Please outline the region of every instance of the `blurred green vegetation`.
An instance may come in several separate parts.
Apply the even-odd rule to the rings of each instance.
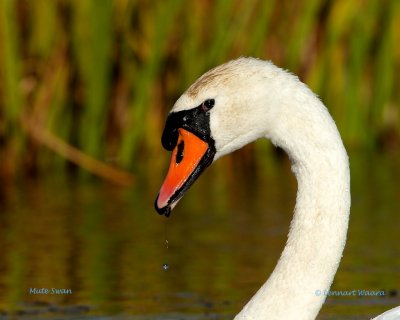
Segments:
[[[182,91],[206,70],[227,60],[241,56],[254,56],[272,61],[276,64],[295,73],[315,91],[330,109],[348,148],[373,150],[392,149],[399,146],[400,126],[399,100],[400,93],[395,84],[400,82],[400,20],[400,2],[375,0],[301,1],[191,1],[175,0],[155,1],[137,0],[93,1],[1,0],[0,6],[0,173],[2,178],[12,181],[23,173],[43,174],[51,168],[82,168],[117,183],[130,184],[134,179],[127,171],[138,172],[150,161],[155,168],[163,165],[159,140],[166,114]],[[257,163],[269,158],[269,147],[257,144],[242,151]]]

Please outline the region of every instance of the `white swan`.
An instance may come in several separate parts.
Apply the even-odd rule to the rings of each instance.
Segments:
[[[287,152],[293,164],[292,169],[298,181],[298,190],[295,209],[286,246],[271,276],[234,319],[315,319],[326,297],[323,292],[329,289],[338,267],[346,240],[350,208],[350,181],[348,157],[335,124],[324,105],[297,77],[276,67],[272,63],[252,58],[240,58],[210,70],[197,80],[177,101],[168,117],[162,138],[162,144],[168,150],[173,151],[169,171],[157,197],[155,205],[158,212],[167,216],[185,192],[207,166],[217,159],[261,137],[265,137]]]

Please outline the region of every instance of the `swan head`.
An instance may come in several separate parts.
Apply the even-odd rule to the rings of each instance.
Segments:
[[[274,69],[271,63],[252,58],[241,58],[224,64],[209,71],[199,78],[176,102],[167,118],[161,141],[164,148],[172,153],[169,170],[155,202],[155,207],[158,213],[167,216],[188,189],[207,167],[218,158],[239,148],[264,134],[265,120],[263,126],[257,126],[260,115],[256,112],[247,112],[246,108],[250,108],[260,100],[259,94],[264,94],[265,74],[260,74],[260,67],[268,67]],[[249,88],[246,95],[244,88]]]

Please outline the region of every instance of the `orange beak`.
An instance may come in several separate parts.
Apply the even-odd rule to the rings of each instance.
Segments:
[[[155,207],[159,214],[163,214],[168,217],[172,209],[182,197],[184,193],[193,183],[200,174],[211,162],[214,154],[211,150],[209,144],[191,132],[181,128],[178,128],[178,139],[176,145],[173,150],[167,175],[158,195],[155,203]]]

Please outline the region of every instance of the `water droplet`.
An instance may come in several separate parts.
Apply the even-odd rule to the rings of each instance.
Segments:
[[[164,263],[163,266],[162,266],[164,270],[168,270],[169,269],[169,265],[166,263]]]
[[[168,240],[165,240],[166,247],[168,250],[169,246],[168,247],[169,243]]]

